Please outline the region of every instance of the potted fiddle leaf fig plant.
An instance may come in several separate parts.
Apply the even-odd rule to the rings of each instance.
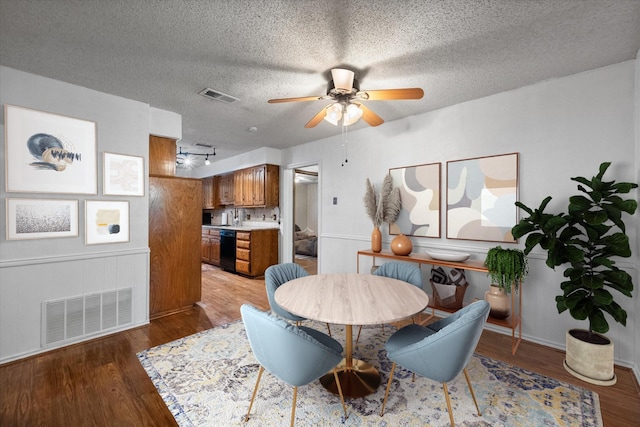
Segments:
[[[548,213],[544,211],[552,198],[547,196],[536,209],[532,209],[517,201],[517,206],[529,215],[512,228],[514,238],[526,237],[524,253],[529,254],[537,245],[546,252],[546,265],[551,268],[566,265],[564,272],[565,281],[560,284],[562,293],[555,298],[558,313],[568,311],[575,320],[588,320],[588,329],[572,329],[567,332],[565,368],[577,378],[599,385],[613,385],[616,380],[613,365],[613,342],[603,335],[610,330],[606,315],[626,327],[627,312],[615,301],[615,295],[632,296],[633,285],[631,276],[614,264],[617,257],[627,258],[632,254],[622,214],[633,215],[637,208],[637,200],[620,197],[638,187],[637,183],[605,181],[604,176],[611,163],[605,162],[600,165],[598,174],[590,179],[579,177],[570,178],[578,183],[579,194],[569,197],[567,213]]]
[[[504,249],[500,245],[489,249],[485,259],[485,265],[492,280],[491,289],[485,293],[485,299],[491,306],[490,316],[496,318],[502,319],[508,317],[510,313],[510,302],[507,294],[511,293],[513,288],[518,292],[519,286],[526,277],[528,273],[528,266],[527,259],[523,251],[519,249]]]

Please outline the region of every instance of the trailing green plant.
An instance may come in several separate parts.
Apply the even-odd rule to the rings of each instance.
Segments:
[[[527,259],[523,251],[519,249],[504,249],[500,246],[490,248],[486,255],[485,264],[493,283],[505,291],[505,293],[510,293],[513,285],[517,291],[521,282],[525,279],[528,273],[528,264]]]
[[[611,163],[605,162],[600,165],[598,174],[589,180],[583,177],[570,178],[578,183],[577,188],[582,194],[570,196],[568,206],[568,213],[553,214],[544,212],[552,197],[546,197],[537,209],[530,209],[519,201],[515,204],[529,215],[512,228],[512,235],[517,239],[527,234],[524,253],[529,254],[538,244],[547,254],[546,265],[552,269],[563,264],[569,264],[564,273],[565,280],[560,285],[562,294],[555,297],[558,313],[568,311],[576,320],[588,320],[590,337],[594,332],[605,333],[610,329],[604,313],[608,314],[617,322],[626,326],[627,313],[615,300],[610,290],[614,290],[628,297],[632,297],[633,285],[631,276],[615,265],[614,257],[631,257],[631,251],[622,213],[633,215],[637,208],[637,200],[623,199],[619,194],[625,194],[638,187],[637,183],[604,181],[603,177]]]

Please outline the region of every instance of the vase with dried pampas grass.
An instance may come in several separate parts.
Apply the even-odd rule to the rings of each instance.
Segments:
[[[377,253],[381,251],[381,235],[380,226],[385,222],[389,224],[394,223],[399,214],[401,207],[400,191],[399,188],[393,188],[393,181],[391,175],[387,174],[384,179],[379,197],[376,193],[375,188],[368,178],[366,181],[366,190],[364,198],[365,211],[373,223],[374,229],[372,233],[371,244],[372,251]]]

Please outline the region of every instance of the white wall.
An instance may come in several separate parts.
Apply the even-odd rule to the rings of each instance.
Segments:
[[[40,343],[41,331],[41,302],[62,299],[124,288],[133,287],[133,322],[128,328],[148,322],[149,261],[148,236],[148,179],[145,179],[145,197],[102,196],[102,153],[106,151],[145,157],[145,170],[148,171],[148,135],[154,132],[173,137],[180,137],[181,127],[175,125],[156,130],[152,122],[154,116],[172,117],[175,124],[176,114],[154,109],[153,114],[147,104],[122,98],[0,66],[0,103],[20,106],[93,121],[97,124],[97,163],[98,195],[11,193],[5,193],[4,122],[0,130],[0,195],[2,199],[0,238],[0,363],[44,350]],[[79,201],[79,237],[7,241],[4,221],[6,198],[74,199]],[[130,242],[85,246],[85,230],[84,205],[85,200],[128,200],[130,205]]]
[[[283,166],[322,160],[320,188],[320,273],[356,271],[356,250],[370,248],[371,223],[365,213],[362,201],[367,177],[378,187],[389,168],[437,162],[441,162],[443,173],[441,188],[446,189],[446,161],[513,152],[520,152],[520,201],[535,208],[546,195],[554,196],[548,211],[566,209],[564,199],[577,191],[572,176],[594,176],[601,161],[613,161],[607,177],[629,181],[638,178],[638,159],[632,156],[636,149],[634,114],[635,62],[630,61],[529,86],[371,128],[349,132],[347,165],[342,166],[343,153],[338,129],[335,137],[303,145],[283,152]],[[530,255],[531,273],[524,286],[523,333],[525,338],[564,349],[566,329],[586,326],[572,319],[567,313],[557,314],[554,297],[559,293],[559,283],[562,279],[561,270],[554,271],[544,266],[544,255],[538,251]],[[638,359],[634,351],[639,319],[635,314],[638,299],[636,290],[633,300],[622,296],[618,299],[629,315],[626,329],[612,321],[609,335],[616,344],[615,356],[620,364],[631,365]],[[446,213],[442,210],[442,239],[413,238],[414,251],[423,251],[425,247],[446,248],[472,253],[474,258],[483,260],[487,249],[496,243],[446,239]],[[471,273],[472,285],[465,298],[482,297],[490,282],[485,274]],[[638,248],[638,220],[629,222],[628,233],[634,248]],[[630,271],[637,269],[637,261],[622,260],[617,264]],[[388,247],[390,239],[384,226],[383,247]],[[366,264],[369,260],[361,259],[361,271],[366,271]],[[332,197],[338,197],[337,205],[332,204]],[[446,193],[441,202],[446,205]]]

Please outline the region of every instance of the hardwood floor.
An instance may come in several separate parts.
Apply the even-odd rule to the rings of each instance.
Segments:
[[[308,273],[313,275],[318,273],[317,272],[317,258],[315,257],[302,257],[296,256],[294,262],[304,268]]]
[[[157,319],[145,326],[0,366],[0,426],[170,426],[176,423],[135,356],[137,352],[219,325],[240,319],[239,305],[246,302],[265,310],[268,306],[263,279],[246,279],[209,266],[203,266],[203,279],[202,302],[187,311]],[[640,418],[640,390],[630,369],[616,368],[618,383],[611,387],[600,387],[581,382],[567,373],[562,366],[564,353],[554,349],[523,341],[516,355],[510,355],[510,336],[485,330],[477,349],[479,353],[593,390],[599,394],[605,427],[634,426]]]

